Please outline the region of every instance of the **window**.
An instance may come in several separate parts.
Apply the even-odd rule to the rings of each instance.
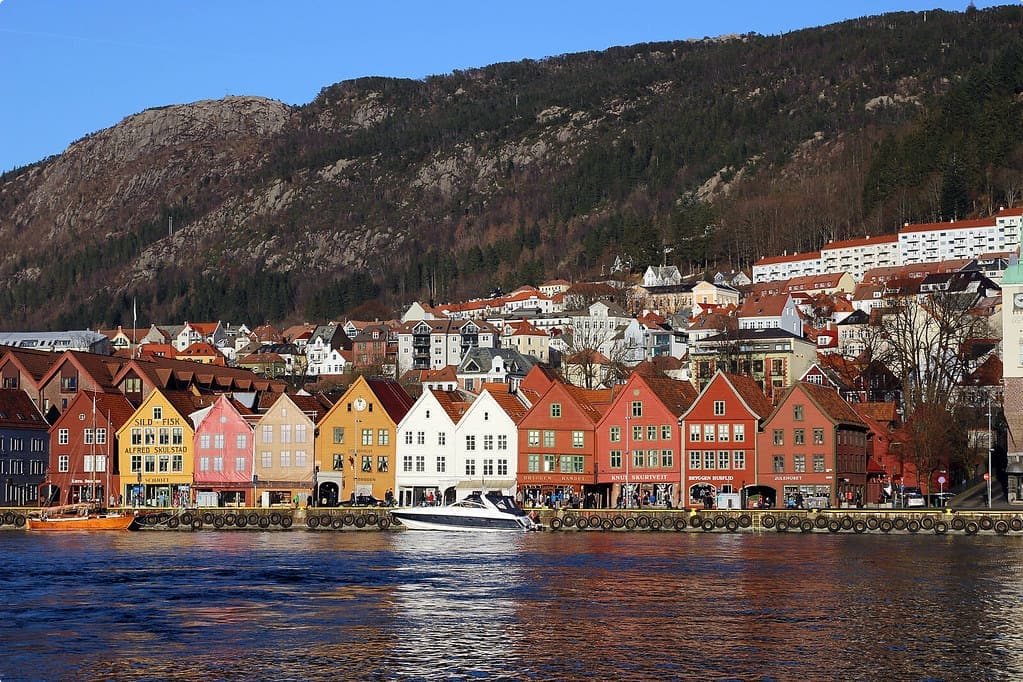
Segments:
[[[494,476],[494,460],[488,458],[482,460],[482,470],[483,476]]]
[[[291,428],[291,424],[281,424],[280,427],[280,443],[292,443],[291,436],[292,433]]]
[[[562,415],[562,407],[560,403],[550,403],[550,418],[560,418]]]
[[[155,445],[155,429],[151,427],[146,427],[143,429],[144,443],[146,445]]]
[[[476,475],[476,464],[474,459],[467,459],[465,462],[465,475],[471,477]]]
[[[162,406],[154,406],[152,410],[153,418],[155,420],[163,420],[162,411]]]
[[[58,458],[58,472],[65,473],[69,471],[69,455],[60,455]]]
[[[609,434],[610,442],[621,442],[621,426],[611,426],[609,430]]]
[[[773,432],[773,445],[784,445],[784,431],[780,429],[774,429]]]
[[[670,440],[672,437],[672,425],[661,425],[661,440]]]
[[[716,455],[715,451],[705,451],[703,458],[703,468],[706,469],[711,470],[716,468]]]
[[[543,436],[544,434],[544,448],[555,448],[555,436],[556,432],[551,430],[545,430]]]
[[[772,469],[773,473],[785,473],[785,459],[783,455],[775,455],[773,458],[773,464]]]
[[[273,443],[273,425],[269,424],[264,424],[262,427],[262,444],[268,444]],[[335,442],[343,442],[343,429],[339,429],[335,428]],[[337,440],[339,430],[341,434],[341,441]]]
[[[492,451],[494,448],[494,440],[493,435],[485,434],[483,437],[483,451]]]
[[[476,439],[475,435],[465,435],[465,449],[468,451],[474,451],[476,448]]]
[[[528,454],[527,457],[527,471],[535,473],[539,471],[539,454]]]
[[[745,451],[734,451],[732,454],[732,465],[733,469],[740,470],[745,469]]]
[[[279,455],[280,467],[285,468],[289,468],[291,465],[291,452],[288,450],[282,450]]]
[[[632,466],[635,468],[640,468],[644,467],[645,459],[645,455],[643,450],[634,450],[632,453]]]
[[[665,449],[661,451],[661,461],[660,465],[664,468],[669,468],[673,467],[673,451],[669,449]]]
[[[210,457],[204,455],[199,458],[199,470],[202,472],[210,472]]]
[[[219,450],[223,450],[225,446],[225,437],[223,433],[214,434],[214,448]]]
[[[199,440],[199,450],[206,450],[210,449],[211,443],[211,438],[210,434],[205,433],[200,435]]]
[[[161,446],[169,445],[170,439],[170,430],[166,427],[160,427],[158,430],[158,441]]]
[[[701,442],[701,426],[697,424],[690,424],[689,430],[690,434],[689,440],[692,442]]]
[[[437,473],[446,473],[446,457],[443,455],[437,455],[436,458],[436,469]]]
[[[235,458],[235,472],[245,472],[247,469],[246,457],[239,456]]]
[[[700,451],[690,451],[689,456],[689,469],[700,469],[702,460]]]
[[[633,426],[631,436],[632,440],[639,441],[643,439],[643,426]]]
[[[507,459],[497,459],[497,476],[507,476],[509,468]]]
[[[262,451],[260,456],[261,458],[261,467],[264,469],[268,469],[272,467],[272,451]]]
[[[655,450],[647,450],[647,466],[652,468],[660,466],[660,455],[659,451]]]
[[[714,401],[713,406],[713,414],[716,416],[725,416],[725,401]]]
[[[333,427],[333,444],[344,444],[344,427]]]
[[[715,424],[704,424],[704,442],[715,442]]]
[[[534,447],[539,447],[540,443],[540,430],[529,430],[527,433],[527,441],[529,446]]]
[[[377,456],[377,472],[387,472],[389,469],[388,456],[384,455]]]
[[[83,429],[83,440],[84,444],[93,444],[94,440],[94,436],[93,429],[89,428]]]
[[[183,427],[173,427],[172,430],[172,445],[182,445],[184,440],[184,431]]]
[[[425,445],[425,431],[417,431],[416,434],[416,445]]]
[[[813,444],[818,445],[822,445],[824,442],[824,428],[813,428]]]
[[[131,455],[131,470],[133,473],[142,472],[142,455]]]
[[[415,455],[415,472],[420,473],[425,473],[425,455]]]
[[[446,445],[446,433],[444,432],[440,432],[439,431],[437,441],[438,439],[438,446],[442,446]]]
[[[643,405],[642,401],[631,401],[631,417],[643,417]]]
[[[106,444],[106,434],[107,432],[106,428],[97,428],[96,431],[96,443],[101,445]]]
[[[412,455],[403,455],[402,460],[402,471],[405,473],[412,473],[413,461]]]
[[[745,426],[744,424],[732,424],[732,430],[733,440],[736,442],[744,442]]]
[[[584,448],[584,431],[572,431],[572,444],[573,448]]]
[[[646,436],[647,440],[656,440],[658,433],[658,429],[656,425],[647,426],[646,432]]]
[[[544,466],[543,471],[546,473],[552,473],[555,471],[556,463],[556,456],[551,454],[544,454]]]
[[[813,469],[814,473],[825,473],[825,456],[822,454],[814,454],[813,457]]]
[[[804,405],[798,404],[793,406],[793,421],[803,421],[804,417]]]
[[[69,445],[69,429],[63,428],[58,430],[58,445]]]
[[[303,424],[295,424],[295,443],[303,443],[307,442],[307,425]]]
[[[497,436],[497,449],[504,451],[508,450],[508,439],[507,435],[502,434]]]
[[[719,442],[725,442],[729,441],[729,424],[718,424],[717,437]]]
[[[236,443],[235,447],[239,450],[243,450],[247,448],[247,435],[243,433],[244,434],[236,434]]]
[[[405,432],[405,437],[404,441],[406,445],[412,445],[413,443],[413,434],[410,430]]]
[[[372,446],[373,442],[373,428],[361,429],[361,444],[364,446]]]
[[[361,471],[365,473],[372,473],[372,455],[361,455]]]
[[[610,450],[610,467],[614,469],[620,469],[622,466],[622,450]]]
[[[213,471],[219,473],[224,472],[224,458],[221,454],[213,457]],[[161,471],[165,470],[163,467],[163,462],[161,462]]]
[[[801,428],[797,429],[794,429],[794,445],[805,445],[805,430]]]
[[[718,469],[726,469],[730,468],[730,451],[718,451]]]
[[[299,450],[295,452],[295,466],[299,468],[306,468],[308,465],[308,461],[307,454],[305,450]]]

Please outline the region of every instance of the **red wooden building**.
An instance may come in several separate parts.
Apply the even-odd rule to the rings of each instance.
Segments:
[[[99,393],[91,391],[80,391],[71,401],[65,410],[49,429],[50,445],[49,469],[47,483],[42,486],[41,494],[55,503],[70,504],[91,500],[112,506],[119,504],[120,477],[117,465],[117,444],[115,435],[136,410],[124,396],[118,393]]]
[[[593,503],[599,493],[595,477],[595,429],[610,401],[610,391],[597,391],[583,389],[555,380],[540,397],[519,424],[518,487],[524,499],[539,503],[551,496],[564,503],[574,500],[583,500]]]
[[[718,370],[695,400],[690,409],[683,414],[684,454],[686,505],[700,505],[708,494],[716,502],[719,494],[740,493],[740,505],[744,505],[749,498],[759,499],[756,486],[756,450],[760,423],[770,415],[772,406],[756,381],[749,377],[724,373]]]
[[[596,486],[600,506],[634,506],[647,504],[679,506],[682,467],[679,458],[679,418],[693,403],[696,397],[695,387],[689,382],[634,372],[624,386],[615,389],[615,398],[596,428]]]
[[[866,502],[866,488],[868,427],[848,403],[833,389],[799,381],[787,390],[774,410],[764,423],[759,437],[757,451],[757,481],[762,491],[778,506],[786,504],[800,494],[806,505],[842,504]]]

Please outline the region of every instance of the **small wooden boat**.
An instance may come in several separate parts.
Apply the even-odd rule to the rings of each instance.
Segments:
[[[30,513],[27,519],[27,529],[35,531],[47,531],[51,532],[72,531],[130,530],[137,519],[133,513],[109,512],[102,512],[89,504],[78,504],[46,508],[37,513]]]

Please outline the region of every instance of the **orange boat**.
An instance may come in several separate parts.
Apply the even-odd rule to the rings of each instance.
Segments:
[[[29,515],[27,519],[27,526],[28,530],[55,532],[68,531],[130,530],[135,522],[136,516],[131,513],[108,512],[102,513],[88,504],[79,504],[48,508]]]

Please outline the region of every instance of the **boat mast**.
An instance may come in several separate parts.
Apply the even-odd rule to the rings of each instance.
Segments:
[[[93,396],[92,423],[91,458],[92,463],[89,481],[89,496],[90,502],[95,502],[95,487],[96,465],[96,461],[95,444],[97,427],[96,416],[96,394],[94,391]]]
[[[105,429],[105,472],[106,476],[105,495],[109,500],[113,498],[112,492],[110,488],[110,470],[111,466],[110,455],[110,443],[112,432],[110,421],[110,412],[108,408]]]

